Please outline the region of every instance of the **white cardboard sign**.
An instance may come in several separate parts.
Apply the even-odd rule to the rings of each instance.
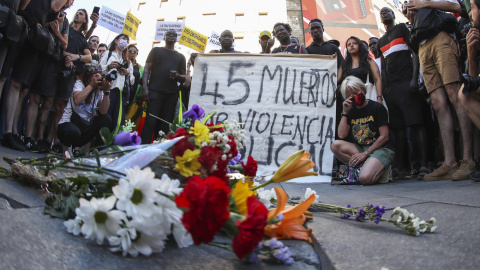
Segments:
[[[217,124],[226,120],[242,122],[247,134],[247,147],[241,152],[244,162],[250,154],[259,164],[258,175],[271,176],[278,166],[294,152],[300,149],[305,149],[310,152],[311,158],[316,164],[315,170],[320,176],[296,179],[301,182],[330,182],[334,156],[330,149],[330,145],[335,139],[335,94],[337,77],[336,60],[329,56],[309,55],[268,55],[246,54],[201,54],[196,58],[190,97],[190,105],[197,104],[205,109],[206,113],[210,113],[218,109],[211,119]]]
[[[207,45],[209,45],[215,48],[216,48],[220,49],[221,47],[220,41],[219,40],[220,34],[219,34],[213,30],[212,33],[208,40]]]
[[[158,40],[163,41],[164,39],[164,34],[169,30],[175,30],[177,34],[177,42],[178,42],[182,33],[183,28],[185,24],[184,22],[173,22],[157,21],[156,28],[155,36],[155,40]]]
[[[97,24],[108,29],[109,30],[119,34],[122,33],[124,27],[126,16],[126,15],[118,12],[105,6],[102,6],[99,16],[99,19]]]

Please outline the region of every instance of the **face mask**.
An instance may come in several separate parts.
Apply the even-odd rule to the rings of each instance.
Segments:
[[[127,40],[121,39],[118,44],[118,46],[120,50],[124,50],[126,49],[128,44]]]
[[[358,95],[354,95],[352,100],[352,104],[355,106],[360,106],[364,105],[365,101],[366,101],[366,97],[365,97],[364,93],[359,93]]]

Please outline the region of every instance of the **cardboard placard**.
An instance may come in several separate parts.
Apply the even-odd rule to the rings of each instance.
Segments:
[[[155,36],[155,40],[159,40],[163,41],[164,39],[164,34],[169,30],[175,30],[177,34],[177,42],[179,41],[183,28],[185,24],[184,22],[171,22],[157,21]]]
[[[257,175],[271,176],[292,153],[300,149],[305,149],[310,152],[311,158],[316,164],[315,170],[320,176],[299,178],[294,181],[307,182],[330,182],[334,157],[329,145],[335,140],[335,95],[337,76],[336,59],[330,56],[308,55],[272,55],[250,54],[201,54],[196,58],[190,97],[190,104],[199,104],[208,114],[218,109],[211,119],[217,124],[226,120],[242,123],[247,133],[247,147],[241,152],[244,162],[250,155],[258,161],[259,169]]]
[[[106,28],[109,30],[119,34],[122,33],[124,26],[126,17],[125,14],[120,13],[116,11],[105,6],[102,6],[99,16],[98,25]]]
[[[129,36],[131,39],[136,40],[136,35],[138,28],[138,27],[141,22],[139,19],[134,16],[133,15],[132,13],[128,12],[127,13],[127,14],[124,27],[122,33],[123,33]]]
[[[204,52],[208,39],[208,37],[198,32],[197,32],[190,28],[186,26],[184,26],[182,33],[179,40],[179,44],[181,44],[193,49],[198,52]]]

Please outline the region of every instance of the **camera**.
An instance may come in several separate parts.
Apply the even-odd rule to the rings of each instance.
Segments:
[[[470,76],[467,74],[461,74],[460,79],[462,84],[464,84],[464,86],[462,92],[463,94],[467,95],[471,92],[475,92],[480,86],[480,77],[476,76]]]
[[[113,70],[108,73],[106,74],[103,74],[101,77],[102,82],[104,79],[107,80],[109,82],[111,82],[117,79],[118,75],[117,77],[117,70]]]
[[[120,68],[128,69],[129,66],[128,61],[124,61],[119,67]]]

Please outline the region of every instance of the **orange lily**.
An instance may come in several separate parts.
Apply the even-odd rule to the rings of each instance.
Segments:
[[[311,205],[315,199],[315,195],[313,194],[305,201],[295,206],[285,207],[288,200],[287,194],[280,187],[274,187],[277,197],[277,208],[271,210],[267,217],[267,221],[281,214],[284,216],[283,220],[271,225],[267,225],[264,230],[264,234],[272,238],[274,237],[278,239],[291,239],[293,238],[308,241],[311,229],[305,229],[303,226],[306,220],[304,213]]]
[[[284,182],[294,178],[309,176],[314,176],[319,174],[313,171],[309,172],[310,168],[311,169],[315,166],[314,162],[310,160],[310,153],[305,150],[299,150],[291,155],[285,162],[284,161],[270,180],[260,185],[253,188],[252,191],[272,183]]]

